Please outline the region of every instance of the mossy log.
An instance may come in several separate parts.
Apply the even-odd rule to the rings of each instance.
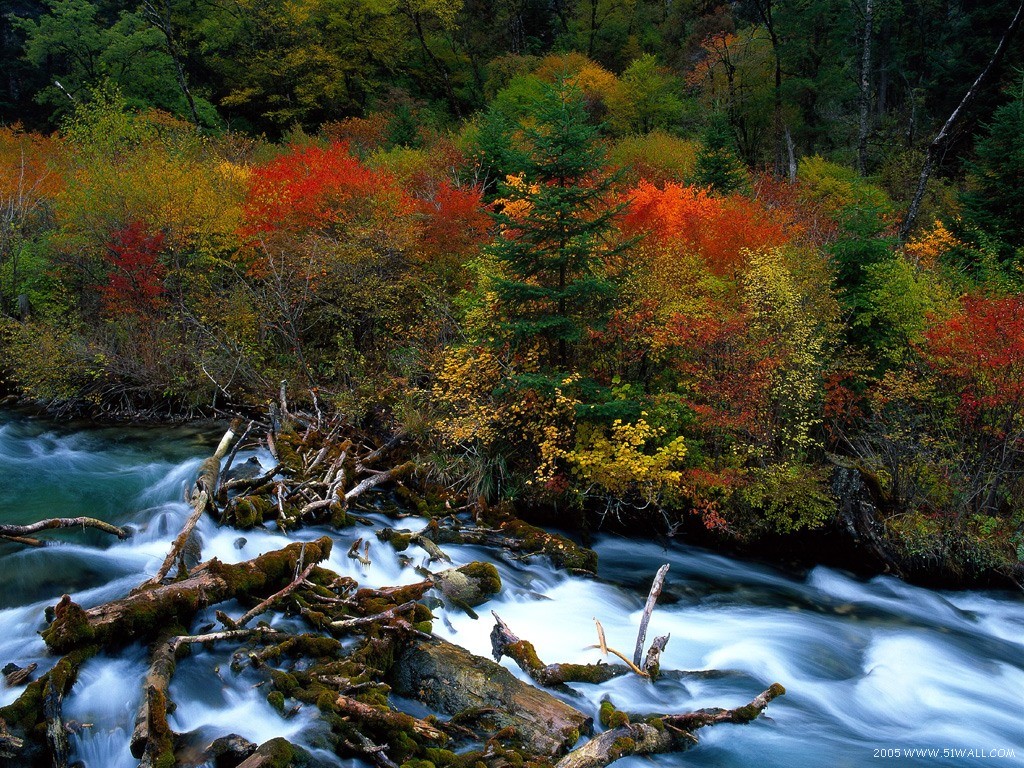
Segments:
[[[97,646],[88,646],[74,651],[61,658],[53,668],[28,685],[16,701],[0,709],[0,723],[9,723],[14,732],[7,732],[5,726],[0,728],[0,737],[6,732],[6,737],[0,739],[0,751],[13,751],[14,764],[21,766],[36,765],[43,761],[48,765],[56,765],[67,761],[67,739],[62,722],[56,727],[61,718],[62,701],[76,680],[82,664],[98,652]]]
[[[178,645],[170,638],[158,643],[151,657],[151,663],[143,683],[143,700],[137,714],[134,728],[130,741],[130,751],[135,758],[140,759],[146,756],[152,761],[152,754],[159,750],[158,746],[150,743],[150,732],[158,733],[162,730],[169,730],[166,717],[172,709],[167,698],[167,691],[176,667]],[[162,715],[162,722],[153,723],[154,719],[159,720]]]
[[[320,765],[319,761],[314,760],[308,752],[282,738],[276,738],[262,744],[252,755],[239,764],[237,768],[316,768]]]
[[[9,731],[3,718],[0,718],[0,759],[10,759],[16,757],[24,745],[24,740]]]
[[[546,664],[540,660],[533,644],[517,637],[497,614],[492,612],[496,622],[490,635],[494,660],[499,662],[503,656],[509,657],[538,684],[547,687],[552,687],[571,682],[600,683],[631,672],[629,668],[623,665],[558,663]]]
[[[453,716],[472,710],[487,710],[498,729],[511,729],[511,740],[531,754],[551,757],[563,754],[574,745],[581,735],[591,732],[592,719],[544,691],[522,682],[500,665],[438,638],[404,645],[398,652],[387,679],[395,693],[418,700],[430,708]]]
[[[63,711],[64,687],[56,682],[54,677],[48,677],[44,697],[43,710],[46,720],[46,738],[50,748],[53,768],[67,768],[70,752],[69,735],[63,719]]]
[[[107,648],[119,647],[135,640],[153,638],[166,626],[187,624],[201,608],[232,598],[263,597],[292,582],[297,565],[323,561],[329,556],[332,544],[330,537],[323,537],[313,542],[292,544],[284,548],[235,565],[225,564],[216,559],[200,564],[187,579],[131,594],[127,597],[84,610],[65,595],[55,609],[55,619],[41,635],[50,649],[61,652],[92,644],[99,644]]]
[[[368,704],[346,695],[339,695],[334,703],[337,711],[355,720],[371,734],[375,731],[382,731],[388,733],[396,731],[409,731],[428,741],[443,745],[448,741],[448,736],[432,723],[391,709]]]
[[[499,573],[493,564],[477,561],[455,568],[448,569],[430,575],[435,587],[447,598],[461,607],[476,607],[487,601],[500,592],[502,585]]]
[[[155,575],[141,587],[146,588],[160,584],[170,571],[175,562],[179,562],[179,574],[185,570],[183,554],[189,541],[194,538],[194,530],[202,516],[208,509],[216,511],[215,497],[217,484],[219,479],[221,461],[229,449],[239,422],[235,421],[223,436],[213,454],[200,465],[198,476],[188,501],[194,510],[175,539],[166,557]],[[195,549],[199,550],[197,539]]]
[[[775,683],[747,705],[733,709],[707,709],[685,714],[645,716],[637,722],[631,722],[632,718],[616,710],[610,718],[614,727],[596,736],[585,744],[566,755],[556,764],[556,768],[602,768],[621,758],[633,755],[647,755],[683,751],[698,742],[693,732],[700,728],[722,723],[746,724],[757,718],[771,701],[786,692],[782,685]]]
[[[579,573],[594,574],[597,569],[597,554],[562,535],[550,533],[509,515],[497,517],[492,516],[493,527],[445,525],[433,524],[416,535],[428,538],[438,544],[468,544],[500,548],[517,553],[531,555],[547,555],[557,567]]]

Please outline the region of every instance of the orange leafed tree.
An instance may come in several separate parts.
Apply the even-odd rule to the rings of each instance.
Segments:
[[[731,275],[744,268],[747,252],[781,246],[791,241],[786,227],[756,202],[738,195],[717,198],[704,189],[672,183],[659,187],[647,182],[642,182],[627,193],[629,207],[623,221],[623,227],[630,234],[643,234],[662,245],[684,249],[701,256],[708,270],[717,275]]]
[[[313,146],[293,147],[290,151],[252,169],[243,211],[245,220],[244,234],[253,235],[285,230],[320,229],[342,223],[353,207],[369,198],[389,194],[403,197],[390,175],[369,169],[349,153],[346,143],[333,143],[326,147]]]

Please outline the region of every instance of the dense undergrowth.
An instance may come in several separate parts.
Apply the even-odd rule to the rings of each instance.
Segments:
[[[997,572],[1013,577],[1024,560],[1024,302],[1015,232],[984,227],[991,210],[971,196],[999,171],[981,166],[960,193],[952,184],[932,184],[925,223],[902,245],[895,234],[903,207],[896,187],[815,155],[803,157],[792,180],[749,170],[713,123],[701,136],[616,130],[615,76],[581,56],[551,56],[500,91],[484,113],[452,130],[415,128],[413,142],[395,138],[402,112],[325,123],[316,134],[296,130],[280,142],[196,128],[156,110],[132,111],[113,87],[94,91],[53,136],[0,128],[0,191],[6,214],[0,241],[0,347],[9,391],[57,410],[117,417],[190,417],[263,410],[286,380],[290,399],[413,444],[419,478],[478,497],[558,510],[564,521],[614,523],[672,532],[698,525],[711,540],[746,542],[841,527],[836,471],[854,468],[868,496],[890,563],[906,574],[942,573],[966,580]],[[1021,116],[1019,98],[998,112],[987,136]]]

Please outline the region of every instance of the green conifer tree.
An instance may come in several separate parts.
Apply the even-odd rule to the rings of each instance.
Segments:
[[[540,349],[540,373],[550,378],[573,371],[575,348],[588,328],[599,327],[607,316],[616,288],[606,269],[607,259],[625,246],[612,244],[613,220],[622,207],[612,203],[610,193],[615,179],[602,173],[606,156],[598,136],[598,128],[588,123],[583,95],[579,89],[561,80],[545,87],[523,131],[526,148],[524,183],[499,185],[506,206],[495,215],[502,230],[489,249],[501,269],[495,283],[505,330],[516,352],[536,343]],[[508,210],[520,212],[511,217]]]
[[[693,181],[697,186],[708,187],[721,195],[744,189],[747,185],[747,169],[736,153],[732,129],[725,115],[716,112],[712,117],[703,135],[701,148],[697,154]]]
[[[964,196],[964,219],[985,235],[997,240],[1000,259],[1013,272],[1024,267],[1024,153],[1024,74],[1016,82],[1014,98],[996,110],[985,134],[975,145],[976,159],[971,168],[970,189]]]

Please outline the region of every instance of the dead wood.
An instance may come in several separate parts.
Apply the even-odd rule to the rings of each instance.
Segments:
[[[656,574],[646,601],[644,610],[639,627],[633,658],[633,664],[638,667],[641,663],[648,625],[655,605],[661,593],[667,573],[669,569],[669,564],[664,564],[659,569]]]
[[[344,502],[347,503],[380,484],[393,481],[411,473],[416,469],[416,464],[410,460],[402,464],[385,471],[373,474],[369,477],[365,478],[344,494]]]
[[[746,724],[757,718],[772,700],[785,693],[783,686],[775,683],[748,704],[734,709],[714,709],[676,715],[647,716],[638,722],[628,722],[633,719],[616,712],[624,723],[605,731],[565,756],[556,764],[556,768],[603,768],[618,759],[632,755],[647,755],[683,751],[698,742],[693,732],[700,728],[722,723]]]
[[[166,716],[175,708],[167,693],[182,650],[187,645],[204,644],[227,640],[246,641],[255,638],[268,641],[286,640],[292,636],[264,627],[248,630],[237,630],[197,635],[177,635],[168,637],[157,642],[152,653],[150,665],[143,682],[144,697],[136,715],[134,728],[130,741],[130,749],[133,756],[142,759],[147,753],[151,762],[159,758],[162,753],[173,744]],[[150,745],[151,735],[156,733],[159,744]]]
[[[0,751],[18,749],[15,758],[18,765],[32,764],[36,759],[29,754],[49,753],[51,765],[67,764],[69,749],[67,743],[67,731],[62,718],[62,702],[76,680],[81,665],[95,654],[99,648],[92,646],[78,649],[61,658],[53,668],[28,685],[16,701],[0,709],[0,724],[9,724],[14,730],[5,740],[2,735],[6,730],[6,725],[0,728]]]
[[[500,576],[495,566],[489,563],[476,561],[459,567],[447,569],[436,573],[425,572],[444,597],[462,608],[479,606],[500,592],[502,585]],[[421,573],[426,569],[418,569]]]
[[[216,492],[217,498],[222,504],[225,499],[221,496],[227,492],[224,488],[224,484],[239,451],[255,424],[253,421],[249,421],[243,433],[235,443],[228,456],[219,474]]]
[[[235,421],[222,437],[214,453],[201,464],[198,476],[189,501],[193,510],[173,543],[168,553],[156,574],[138,589],[146,589],[159,585],[168,574],[175,562],[179,562],[179,573],[184,572],[184,563],[182,559],[182,553],[196,525],[209,507],[217,508],[213,500],[220,475],[220,462],[228,450],[234,437],[234,430],[238,427]]]
[[[0,717],[0,758],[9,759],[16,757],[24,745],[24,740],[14,735],[8,730],[6,722]]]
[[[660,658],[666,647],[671,635],[668,635],[656,637],[649,648],[642,667],[643,672],[648,675],[651,679],[657,679],[660,675],[661,671],[660,666]]]
[[[498,548],[525,555],[547,555],[556,566],[575,572],[590,574],[597,573],[597,556],[595,552],[579,545],[566,537],[548,532],[509,515],[491,516],[492,527],[472,526],[461,526],[451,518],[443,524],[434,523],[416,534],[426,538],[437,544],[470,544]]]
[[[27,683],[31,674],[37,669],[38,664],[34,662],[22,668],[15,664],[6,664],[1,672],[4,676],[6,684],[10,687],[16,687]]]
[[[542,690],[523,683],[498,664],[438,638],[406,644],[399,650],[387,678],[396,694],[417,699],[428,707],[449,715],[457,715],[468,710],[489,710],[489,716],[499,729],[511,728],[514,733],[509,737],[532,755],[550,756],[562,754],[572,746],[582,733],[590,733],[593,720]]]
[[[342,634],[358,628],[382,623],[399,616],[403,613],[413,611],[418,603],[410,601],[393,607],[381,612],[372,615],[334,621],[329,624],[330,631],[335,634]]]
[[[43,710],[46,720],[46,738],[51,751],[53,768],[67,768],[70,751],[68,732],[64,723],[62,706],[65,691],[52,676],[47,678],[44,697]]]
[[[44,542],[28,536],[41,531],[75,528],[93,528],[116,536],[122,540],[128,538],[130,534],[127,530],[94,518],[86,517],[75,517],[73,518],[52,518],[25,525],[0,525],[0,537],[31,546],[45,546]]]
[[[55,651],[64,651],[98,642],[106,647],[118,647],[137,639],[153,637],[164,627],[176,624],[186,625],[201,608],[229,599],[265,595],[279,589],[293,579],[297,565],[304,556],[306,563],[323,561],[329,556],[332,542],[327,536],[313,542],[292,544],[282,549],[236,565],[224,564],[215,559],[199,565],[187,579],[138,592],[85,611],[65,595],[55,609],[55,619],[42,634],[48,646]]]
[[[370,705],[345,695],[338,695],[334,706],[342,713],[357,720],[362,728],[366,728],[369,732],[380,731],[391,733],[397,730],[410,731],[429,741],[444,744],[448,739],[448,735],[431,723],[394,710]]]
[[[319,764],[302,748],[292,744],[282,738],[275,738],[263,744],[250,756],[236,767],[239,768],[280,768],[284,766],[291,768],[313,768]]]
[[[229,625],[228,629],[238,629],[243,627],[254,618],[268,610],[272,606],[299,588],[317,566],[315,562],[309,564],[290,584],[261,602],[237,620]]]
[[[496,621],[490,635],[494,660],[499,662],[503,656],[509,657],[538,684],[547,687],[556,686],[571,682],[601,683],[627,673],[631,670],[623,665],[554,663],[546,664],[540,660],[532,643],[518,638],[496,612],[491,611]]]

